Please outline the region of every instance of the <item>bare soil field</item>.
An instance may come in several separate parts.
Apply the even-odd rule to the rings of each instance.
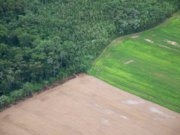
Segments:
[[[151,102],[145,100],[114,87],[94,77],[82,74],[75,78],[61,85],[54,88],[33,96],[33,97],[28,99],[13,106],[0,113],[0,135],[133,135],[180,135],[180,114],[174,112]]]

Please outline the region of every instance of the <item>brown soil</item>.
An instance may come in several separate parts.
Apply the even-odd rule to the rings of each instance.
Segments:
[[[133,135],[180,135],[180,114],[176,113],[158,105],[135,96],[114,87],[96,78],[82,74],[77,77],[65,83],[64,84],[43,92],[13,106],[0,113],[0,135]]]
[[[167,40],[166,41],[166,42],[174,46],[180,47],[180,45],[177,43],[173,41]]]
[[[131,36],[131,38],[135,39],[139,37],[139,35],[135,35]]]
[[[109,58],[111,55],[111,53],[109,53],[104,57]]]
[[[134,62],[134,60],[129,60],[124,63],[126,65]]]
[[[149,39],[143,39],[146,41],[150,43],[154,43],[155,42]]]

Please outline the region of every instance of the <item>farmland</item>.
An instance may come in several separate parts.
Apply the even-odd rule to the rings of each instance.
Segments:
[[[159,26],[144,32],[126,36],[120,38],[111,43],[105,51],[96,61],[92,70],[88,73],[106,82],[124,90],[130,93],[134,94],[143,98],[149,100],[166,107],[177,112],[180,112],[180,62],[180,11],[171,18]]]

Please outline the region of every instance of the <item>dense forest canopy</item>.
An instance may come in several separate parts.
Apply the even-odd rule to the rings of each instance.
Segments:
[[[180,6],[179,0],[0,0],[0,96],[5,95],[7,96],[2,96],[3,102],[8,96],[17,98],[32,92],[30,88],[35,89],[35,84],[47,84],[55,80],[63,77],[72,73],[82,72],[87,70],[90,66],[92,62],[107,44],[113,39],[119,36],[140,31],[153,27],[174,13]]]

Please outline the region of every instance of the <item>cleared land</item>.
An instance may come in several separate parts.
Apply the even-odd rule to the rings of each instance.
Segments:
[[[97,60],[89,74],[93,75],[102,80],[119,88],[148,100],[152,101],[168,108],[177,112],[180,112],[180,11],[171,18],[161,25],[157,27],[147,31],[140,33],[123,37],[116,40],[111,44]]]
[[[122,135],[179,135],[180,131],[180,114],[174,112],[158,105],[142,99],[138,97],[123,91],[104,82],[94,77],[82,74],[76,78],[69,81],[64,84],[37,95],[13,106],[0,113],[0,135]]]

